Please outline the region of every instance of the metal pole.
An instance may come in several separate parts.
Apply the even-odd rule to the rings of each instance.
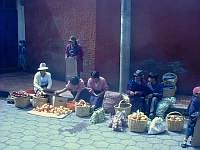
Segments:
[[[120,77],[119,88],[119,92],[123,92],[126,90],[126,86],[129,78],[130,66],[130,50],[131,42],[130,44],[131,38],[131,0],[121,0],[121,31],[120,48]]]

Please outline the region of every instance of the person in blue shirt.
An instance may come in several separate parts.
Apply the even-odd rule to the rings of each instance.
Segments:
[[[186,148],[187,147],[187,143],[188,139],[191,135],[191,137],[193,136],[194,128],[196,124],[198,117],[199,119],[200,113],[200,86],[193,88],[193,95],[190,103],[188,107],[188,111],[189,119],[186,131],[186,133],[183,143],[181,145],[182,148]]]
[[[138,110],[144,112],[146,112],[145,107],[146,103],[145,102],[145,98],[150,92],[150,91],[145,82],[144,81],[144,74],[142,70],[138,70],[133,74],[134,78],[129,80],[128,82],[127,89],[127,93],[130,99],[130,103],[132,104],[132,112],[136,112]]]
[[[156,115],[156,111],[158,103],[162,98],[163,92],[163,86],[160,82],[159,84],[158,77],[159,77],[157,73],[150,72],[148,76],[148,81],[147,85],[151,92],[147,97],[147,109],[149,116],[150,119],[154,119]]]

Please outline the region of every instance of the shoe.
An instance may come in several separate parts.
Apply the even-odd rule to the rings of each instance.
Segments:
[[[152,121],[155,117],[156,116],[152,113],[151,114],[150,112],[149,117]]]
[[[184,141],[181,145],[182,148],[186,148],[187,146],[187,141],[185,139]]]

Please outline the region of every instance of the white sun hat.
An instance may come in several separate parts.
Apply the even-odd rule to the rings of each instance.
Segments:
[[[46,65],[46,63],[40,63],[38,70],[40,71],[43,70],[47,70],[48,68]]]

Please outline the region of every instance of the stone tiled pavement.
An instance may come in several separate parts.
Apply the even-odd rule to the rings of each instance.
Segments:
[[[143,149],[147,150],[162,149],[162,150],[181,149],[180,144],[184,136],[184,133],[179,133],[167,132],[163,134],[159,135],[147,135],[147,133],[141,134],[129,132],[127,128],[125,132],[113,132],[109,127],[108,129],[109,116],[107,116],[107,121],[103,123],[94,125],[90,123],[89,118],[79,118],[73,113],[63,119],[48,118],[27,114],[27,110],[17,108],[11,104],[7,104],[5,100],[0,100],[0,150],[33,150],[47,150],[69,150],[77,149],[86,150],[91,150],[95,149],[102,150],[137,150]],[[32,86],[32,75],[20,73],[21,74],[9,74],[5,76],[1,75],[0,78],[0,90],[4,89],[10,91],[19,89],[25,89]],[[64,82],[54,81],[54,88],[58,89],[64,86]],[[200,148],[194,148],[190,147],[186,149],[200,149]],[[26,82],[29,80],[31,82]]]
[[[97,149],[100,150],[145,150],[156,150],[161,148],[164,150],[181,149],[180,144],[184,136],[184,133],[179,133],[167,132],[163,134],[159,135],[147,135],[147,133],[140,134],[131,132],[126,129],[125,132],[115,132],[108,128],[109,116],[107,116],[107,120],[103,123],[97,124],[94,125],[90,123],[89,118],[79,118],[73,113],[63,119],[49,118],[31,115],[26,113],[28,109],[20,109],[16,108],[13,104],[7,104],[5,100],[0,100],[0,150],[26,150],[30,149],[37,150],[74,150],[72,149],[93,150]],[[191,147],[187,149],[196,149]]]

